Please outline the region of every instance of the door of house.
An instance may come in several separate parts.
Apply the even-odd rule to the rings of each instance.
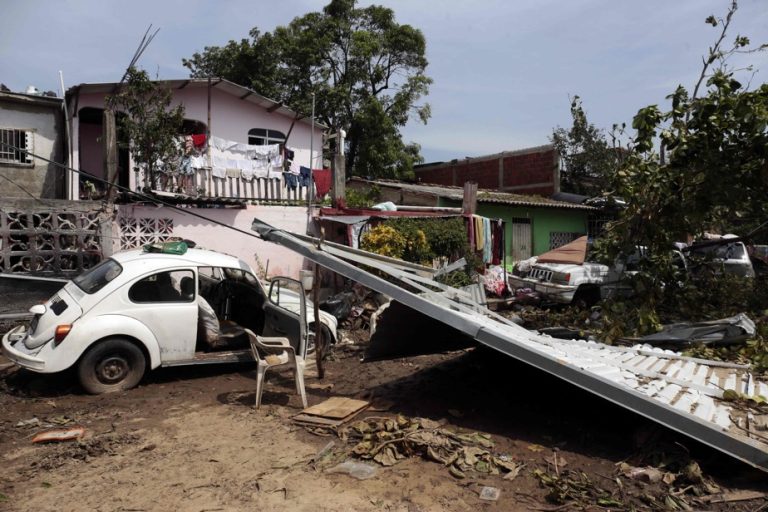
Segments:
[[[518,261],[530,258],[532,255],[532,238],[531,223],[530,219],[524,218],[512,218],[512,232],[511,253],[514,261]]]

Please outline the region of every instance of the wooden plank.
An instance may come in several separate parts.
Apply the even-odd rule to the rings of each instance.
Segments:
[[[328,418],[339,419],[347,417],[351,414],[359,411],[368,406],[370,402],[342,397],[332,397],[321,403],[303,410],[303,414]]]
[[[293,417],[293,420],[297,423],[304,425],[315,426],[337,427],[346,423],[361,413],[367,406],[351,413],[343,418],[339,419],[328,418],[301,413]]]

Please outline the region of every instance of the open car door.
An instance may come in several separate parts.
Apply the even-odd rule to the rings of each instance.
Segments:
[[[277,277],[272,279],[269,289],[268,299],[264,305],[265,321],[263,336],[275,336],[288,338],[291,344],[296,350],[296,354],[306,358],[308,329],[307,325],[306,302],[305,292],[300,281],[285,277]]]

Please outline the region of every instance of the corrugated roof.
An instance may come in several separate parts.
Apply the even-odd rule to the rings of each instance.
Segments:
[[[300,116],[299,121],[311,125],[311,120],[277,101],[268,98],[249,88],[221,78],[212,78],[211,87],[217,89],[264,108],[271,112],[275,112],[290,117]],[[168,88],[178,90],[186,88],[206,88],[208,84],[208,78],[189,78],[187,79],[161,80],[153,81]],[[72,87],[67,91],[67,95],[79,91],[86,93],[112,93],[119,83],[85,83]],[[321,129],[329,128],[316,120],[314,125]]]
[[[598,209],[590,206],[559,201],[539,196],[532,196],[482,189],[477,192],[477,202],[503,204],[518,206],[543,207],[593,211]],[[398,188],[403,190],[461,201],[463,197],[463,187],[430,184],[420,184],[402,182],[391,180],[366,180],[359,178],[351,178],[351,181],[373,184],[381,187]]]

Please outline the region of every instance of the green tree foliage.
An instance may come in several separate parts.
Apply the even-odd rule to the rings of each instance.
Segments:
[[[613,144],[609,144],[604,133],[588,121],[579,96],[574,96],[570,107],[573,123],[570,129],[559,127],[552,134],[551,141],[559,155],[563,166],[561,181],[563,191],[595,197],[611,190],[623,152]]]
[[[155,189],[158,170],[158,162],[174,162],[181,156],[174,139],[180,133],[184,117],[184,108],[182,104],[170,109],[172,94],[170,90],[161,87],[150,80],[146,71],[133,68],[127,69],[125,81],[115,93],[107,98],[107,106],[124,114],[117,116],[119,127],[129,140],[131,156],[136,164],[143,168],[150,181],[147,185]]]
[[[256,27],[250,31],[250,39],[231,41],[224,47],[211,46],[183,61],[194,77],[218,76],[252,88],[262,94],[284,103],[305,115],[310,114],[312,93],[316,99],[316,114],[319,120],[335,130],[345,129],[348,134],[346,151],[347,167],[352,174],[385,177],[407,176],[419,159],[417,146],[404,144],[399,131],[414,114],[425,123],[430,116],[429,104],[419,104],[432,81],[424,74],[428,63],[425,56],[426,42],[421,31],[409,25],[398,24],[391,9],[375,5],[358,9],[355,0],[333,0],[320,12],[312,12],[296,18],[287,25],[278,27],[271,33],[261,33]]]
[[[636,245],[647,246],[651,255],[644,272],[633,278],[638,294],[635,305],[621,311],[622,306],[617,306],[616,318],[622,323],[636,325],[638,333],[652,331],[663,318],[664,311],[688,311],[689,317],[697,315],[690,305],[714,303],[708,292],[724,293],[718,286],[702,281],[681,284],[677,269],[672,264],[672,244],[689,236],[697,237],[708,231],[746,234],[763,225],[768,217],[768,87],[765,83],[752,89],[739,82],[727,64],[728,56],[765,48],[750,49],[748,38],[737,36],[731,49],[723,49],[722,42],[736,6],[734,1],[725,20],[711,16],[705,21],[721,29],[720,37],[704,60],[704,68],[691,96],[682,85],[666,98],[671,102],[666,111],[653,104],[640,110],[634,118],[632,149],[618,174],[616,194],[627,200],[627,207],[618,220],[609,226],[602,248],[608,260],[622,252],[628,255]],[[686,298],[697,297],[694,302],[686,305]],[[706,316],[705,308],[699,307],[698,313]],[[697,96],[702,84],[704,94]]]

